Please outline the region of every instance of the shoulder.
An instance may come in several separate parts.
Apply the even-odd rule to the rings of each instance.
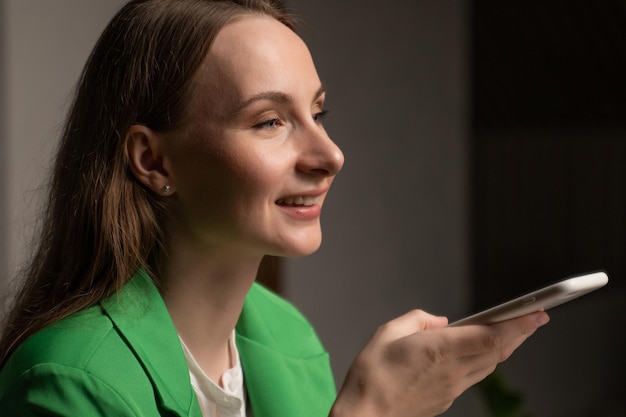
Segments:
[[[18,408],[56,410],[60,415],[72,411],[87,415],[100,416],[97,412],[89,413],[89,408],[97,404],[105,404],[112,410],[116,410],[120,416],[134,415],[123,398],[129,398],[127,393],[136,391],[138,387],[147,383],[143,370],[128,348],[108,317],[101,311],[100,306],[93,306],[66,318],[37,332],[18,347],[0,370],[0,407],[4,412],[15,408],[16,417]],[[117,370],[124,368],[127,377],[120,379]]]
[[[46,416],[51,415],[60,416],[81,415],[95,417],[104,417],[110,415],[121,417],[137,417],[141,415],[139,410],[125,397],[107,381],[85,371],[72,367],[49,362],[38,364],[28,368],[14,378],[9,384],[0,386],[0,409],[3,417]]]
[[[25,369],[40,363],[51,362],[79,368],[84,368],[107,337],[111,337],[113,327],[111,322],[101,311],[99,306],[93,306],[70,316],[51,325],[37,332],[23,343],[11,356],[3,369],[3,373],[7,370]]]
[[[239,335],[288,354],[296,353],[301,354],[307,352],[311,355],[324,353],[325,351],[317,336],[313,327],[307,319],[293,304],[259,284],[255,283],[252,287],[245,301],[243,310],[237,326],[237,331]]]
[[[327,415],[336,395],[335,387],[328,356],[310,323],[291,303],[259,285],[255,284],[250,290],[237,326],[237,343],[246,380],[246,385],[252,404],[268,415],[286,415],[312,416]],[[268,383],[273,387],[269,392],[266,388]],[[299,381],[295,386],[292,381]]]

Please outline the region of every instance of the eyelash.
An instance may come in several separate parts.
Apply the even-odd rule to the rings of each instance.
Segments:
[[[281,118],[273,118],[257,124],[257,125],[253,126],[258,129],[271,129],[276,128],[281,121]],[[328,113],[328,109],[317,113],[313,115],[313,119],[318,123],[321,123]]]
[[[323,121],[328,114],[328,110],[324,110],[319,112],[314,115],[314,120],[319,123]]]

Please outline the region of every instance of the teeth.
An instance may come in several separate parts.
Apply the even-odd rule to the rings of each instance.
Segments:
[[[312,205],[316,204],[320,201],[320,197],[318,196],[306,196],[308,197],[304,197],[303,205]]]
[[[285,197],[287,198],[277,200],[277,203],[283,205],[310,206],[316,204],[320,200],[320,196],[298,196],[294,197]]]

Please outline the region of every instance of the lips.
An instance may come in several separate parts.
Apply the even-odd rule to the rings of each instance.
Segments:
[[[321,199],[321,196],[292,196],[288,197],[282,198],[276,201],[276,205],[297,207],[298,206],[312,206],[319,203]]]

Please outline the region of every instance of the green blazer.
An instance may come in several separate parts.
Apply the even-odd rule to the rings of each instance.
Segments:
[[[97,305],[75,314],[34,334],[14,352],[0,371],[0,416],[5,417],[138,417],[177,416],[202,417],[189,377],[189,370],[175,329],[161,296],[146,272],[140,271],[120,292]],[[242,314],[236,328],[236,342],[240,353],[246,387],[254,417],[318,417],[327,416],[336,394],[328,357],[311,326],[292,305],[255,283],[246,299]]]

